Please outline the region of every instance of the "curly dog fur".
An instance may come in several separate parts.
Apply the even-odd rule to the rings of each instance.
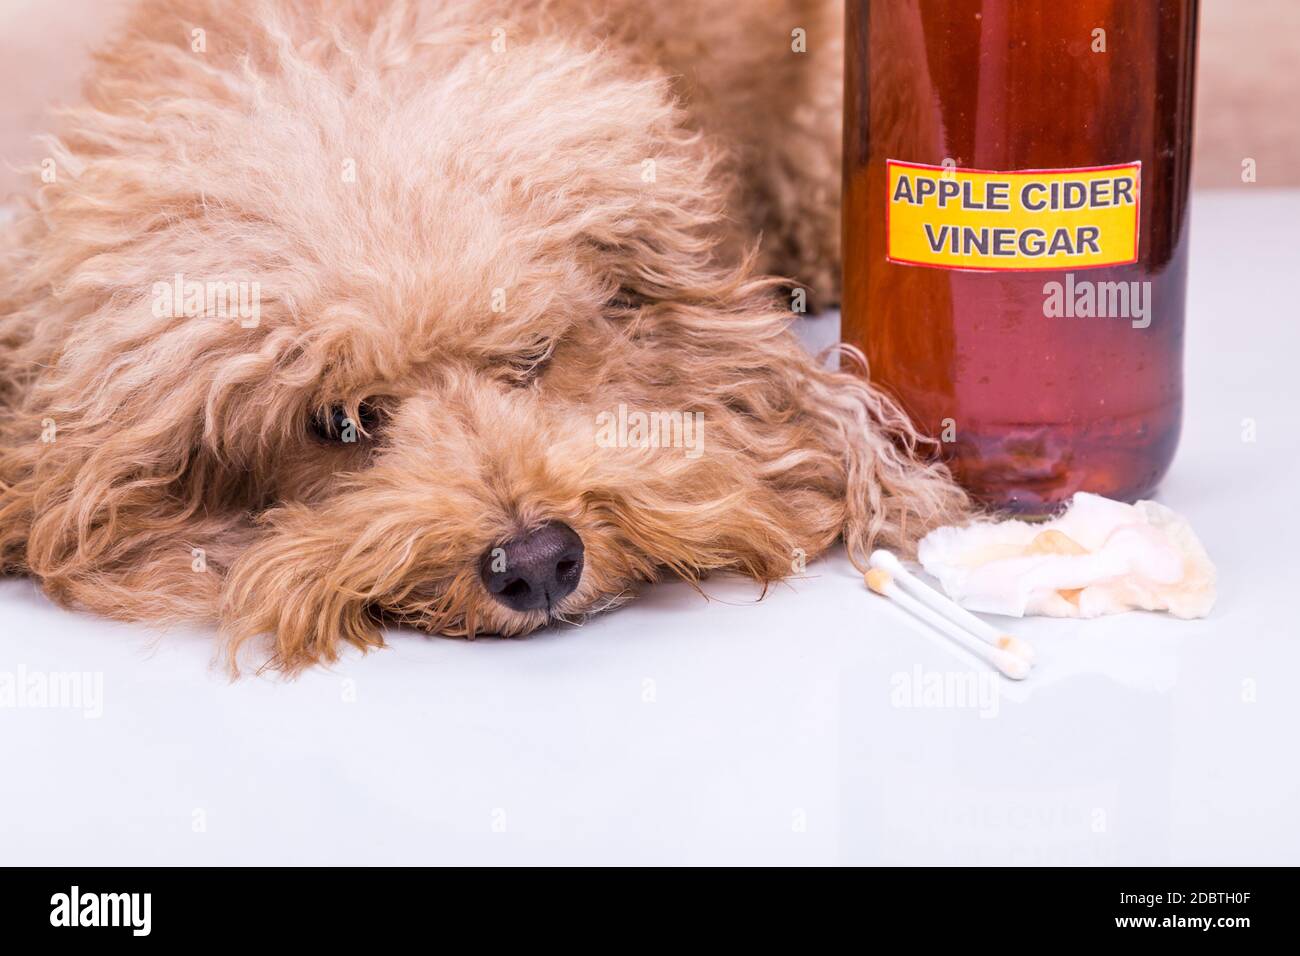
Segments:
[[[835,0],[647,4],[637,0],[446,0],[442,2],[149,0],[96,60],[80,105],[64,110],[48,144],[55,176],[34,174],[25,209],[0,240],[0,557],[7,571],[34,575],[54,600],[126,620],[216,622],[232,650],[253,637],[270,641],[269,665],[290,671],[335,658],[342,646],[379,647],[387,620],[449,635],[519,634],[608,607],[665,572],[691,580],[724,569],[770,583],[843,538],[858,561],[878,542],[904,548],[929,527],[963,513],[967,501],[942,468],[925,462],[908,420],[858,375],[821,366],[791,336],[788,285],[798,282],[820,303],[837,299],[839,23]],[[580,535],[586,557],[576,589],[551,607],[512,611],[486,592],[479,562],[494,544],[558,520]],[[606,447],[595,439],[598,417],[621,406],[703,413],[701,454],[663,447]],[[158,285],[175,277],[258,284],[257,323],[158,308]],[[357,433],[350,443],[312,434],[334,408]],[[808,53],[791,50],[792,30],[806,30]]]

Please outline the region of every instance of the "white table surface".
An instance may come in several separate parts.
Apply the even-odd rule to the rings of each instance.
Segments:
[[[1182,447],[1158,498],[1188,516],[1219,568],[1220,604],[1203,622],[1136,613],[1088,622],[1030,619],[1010,627],[1036,645],[1041,663],[1027,683],[987,682],[974,706],[898,707],[908,682],[983,672],[867,594],[842,553],[809,566],[809,574],[755,603],[756,589],[742,580],[712,580],[707,602],[677,582],[650,589],[638,602],[586,624],[515,641],[462,642],[396,633],[389,649],[289,683],[250,678],[232,686],[210,668],[211,634],[157,633],[55,608],[27,580],[0,580],[0,670],[103,672],[103,715],[96,720],[71,709],[0,709],[0,861],[23,864],[939,863],[1300,864],[1298,571],[1297,467],[1300,463],[1300,318],[1296,296],[1300,193],[1243,189],[1195,198],[1187,364],[1189,391]],[[835,318],[811,320],[813,338],[833,336]],[[1256,421],[1257,441],[1242,442],[1242,420]]]

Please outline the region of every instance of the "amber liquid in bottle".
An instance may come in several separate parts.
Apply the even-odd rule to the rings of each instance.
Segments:
[[[1197,16],[1197,0],[848,0],[846,48],[843,338],[866,352],[872,380],[897,398],[922,431],[937,439],[955,474],[979,499],[1006,512],[1046,514],[1081,489],[1128,501],[1150,495],[1172,460],[1180,431],[1190,158]],[[937,167],[991,171],[1066,170],[1141,163],[1135,260],[1132,264],[1038,270],[976,271],[890,261],[887,233],[891,160]],[[1139,283],[1148,314],[1111,317],[1045,314],[1050,282],[1070,291],[1082,283]]]

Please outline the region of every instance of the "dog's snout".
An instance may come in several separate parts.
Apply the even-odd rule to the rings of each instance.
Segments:
[[[582,574],[584,559],[584,547],[581,539],[573,529],[561,522],[551,522],[532,531],[488,549],[481,560],[480,573],[487,591],[501,604],[513,610],[520,611],[548,608],[574,591]]]

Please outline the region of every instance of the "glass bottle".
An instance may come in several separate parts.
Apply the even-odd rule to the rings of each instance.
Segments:
[[[1172,460],[1180,431],[1190,161],[1198,0],[848,0],[846,27],[843,338],[866,352],[873,381],[898,398],[922,431],[937,439],[954,472],[978,499],[1006,512],[1048,514],[1080,489],[1127,501],[1150,495]]]

